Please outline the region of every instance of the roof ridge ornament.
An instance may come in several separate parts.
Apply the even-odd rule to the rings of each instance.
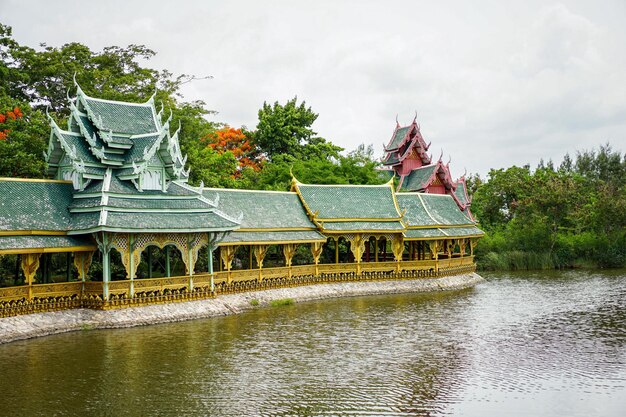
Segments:
[[[396,114],[396,128],[399,128],[400,126],[398,119],[398,114]]]
[[[71,98],[69,94],[70,92],[70,87],[68,87],[66,91],[66,97],[68,101],[69,101],[72,106],[73,102],[76,98]]]
[[[99,134],[100,132],[100,137],[101,137],[104,143],[109,144],[113,139],[113,133],[111,129],[107,130],[109,131],[105,133],[106,132],[102,129],[100,129]],[[101,116],[100,118],[100,124],[101,122]]]
[[[153,104],[154,102],[154,100],[158,90],[156,86],[154,92],[150,97],[145,103],[146,104]]]
[[[418,124],[416,123],[417,115],[417,110],[415,110],[415,114],[412,124]],[[419,127],[418,128],[419,130]]]
[[[93,147],[92,149],[92,153],[101,160],[106,159],[106,157],[104,153],[104,146],[100,147],[102,148]]]
[[[157,114],[157,119],[161,124],[161,120],[162,114],[164,110],[164,105],[162,100],[161,103],[161,107]]]

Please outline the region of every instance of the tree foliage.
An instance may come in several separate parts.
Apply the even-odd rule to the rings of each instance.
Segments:
[[[536,170],[531,171],[529,166],[495,170],[491,170],[486,181],[473,180],[480,183],[474,195],[472,208],[488,236],[480,242],[477,254],[485,259],[495,259],[497,253],[522,253],[548,256],[551,261],[547,266],[570,266],[578,264],[595,264],[601,266],[623,266],[626,262],[626,155],[615,151],[607,144],[596,150],[578,152],[574,160],[567,154],[559,167],[555,168],[553,163],[540,163]]]

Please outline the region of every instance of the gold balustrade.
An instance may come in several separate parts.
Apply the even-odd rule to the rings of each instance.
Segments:
[[[213,297],[217,293],[230,293],[333,282],[403,279],[430,278],[471,272],[475,271],[474,256],[431,260],[391,261],[308,265],[214,272],[213,277],[215,291],[211,290],[211,273],[198,274],[192,277],[184,276],[132,280],[132,292],[130,279],[108,282],[109,299],[105,300],[103,296],[104,283],[99,281],[73,282],[28,285],[0,288],[0,317],[37,312],[81,307],[102,308],[114,308],[133,305],[181,301]]]
[[[27,298],[29,294],[29,288],[26,284],[22,286],[16,286],[10,287],[0,288],[0,302],[7,302],[15,300],[19,300],[23,298]]]

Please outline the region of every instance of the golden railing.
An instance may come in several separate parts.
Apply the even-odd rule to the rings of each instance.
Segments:
[[[109,298],[104,300],[104,282],[71,282],[28,285],[0,288],[0,317],[43,311],[51,311],[78,307],[101,308],[114,308],[135,305],[202,299],[221,294],[333,282],[428,278],[432,278],[476,271],[473,256],[446,259],[411,261],[395,261],[307,265],[246,270],[221,271],[213,274],[214,288],[211,287],[211,275],[207,273],[192,276],[185,276],[112,281],[108,283]]]

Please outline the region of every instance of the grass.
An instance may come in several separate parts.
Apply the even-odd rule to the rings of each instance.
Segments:
[[[254,299],[250,300],[250,305],[255,306],[259,306],[260,304],[259,300],[257,299]]]
[[[499,253],[493,252],[488,252],[485,256],[478,260],[478,268],[481,270],[507,271],[524,270],[531,270],[554,269],[556,265],[555,261],[551,255],[546,253],[515,251],[508,251]]]
[[[295,303],[296,302],[292,299],[291,298],[287,298],[283,299],[272,300],[269,304],[273,307],[278,307],[291,305]]]
[[[90,324],[85,324],[81,325],[81,331],[86,331],[93,330],[94,328],[94,326]]]

